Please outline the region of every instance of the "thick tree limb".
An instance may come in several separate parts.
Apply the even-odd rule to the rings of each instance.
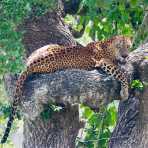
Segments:
[[[49,74],[37,74],[33,77],[27,80],[25,84],[24,91],[24,95],[25,97],[22,104],[23,109],[28,118],[32,119],[30,120],[35,120],[35,118],[39,116],[43,108],[42,106],[49,103],[52,104],[62,104],[66,106],[69,104],[71,105],[78,104],[82,103],[87,105],[93,109],[98,110],[100,106],[101,105],[109,103],[114,97],[114,99],[118,99],[120,98],[119,93],[120,87],[116,81],[97,72],[98,71],[70,70],[64,70],[66,71],[61,71]],[[12,76],[8,75],[4,77],[8,85],[8,87],[7,88],[13,85],[13,81]],[[12,96],[11,98],[13,98],[13,93]],[[12,80],[12,84],[10,84],[11,82]],[[10,87],[13,88],[15,87]]]

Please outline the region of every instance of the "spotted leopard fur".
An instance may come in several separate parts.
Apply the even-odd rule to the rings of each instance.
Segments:
[[[115,63],[116,60],[120,57],[126,57],[128,52],[128,48],[131,46],[131,42],[130,38],[122,36],[117,36],[105,41],[89,43],[86,47],[72,46],[62,46],[55,44],[51,44],[43,47],[37,50],[31,54],[27,61],[27,66],[26,71],[23,72],[20,76],[17,81],[15,94],[15,98],[13,103],[11,112],[4,135],[1,141],[1,143],[5,143],[9,134],[16,112],[18,104],[20,103],[22,95],[22,89],[25,79],[26,81],[27,76],[33,73],[43,73],[47,72],[49,73],[54,72],[61,69],[81,69],[90,70],[96,67],[96,68],[99,67],[103,69],[107,74],[111,75],[121,82],[122,89],[121,90],[121,97],[125,99],[129,98],[128,97],[128,82],[123,72],[120,71]]]

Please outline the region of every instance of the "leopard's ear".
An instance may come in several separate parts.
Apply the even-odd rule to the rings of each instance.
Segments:
[[[128,36],[130,37],[127,37],[129,41],[129,46],[130,44],[129,48],[131,48],[133,45],[133,38],[134,40],[133,36]]]
[[[125,38],[129,39],[132,43],[133,40],[133,36],[125,36]]]

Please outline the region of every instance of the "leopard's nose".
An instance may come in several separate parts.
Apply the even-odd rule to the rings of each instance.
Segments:
[[[123,59],[124,58],[128,57],[128,54],[122,54]]]

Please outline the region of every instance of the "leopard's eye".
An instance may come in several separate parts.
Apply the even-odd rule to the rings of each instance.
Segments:
[[[121,47],[120,43],[119,45],[118,43],[117,48],[120,49]]]
[[[128,49],[131,48],[131,45],[126,45],[127,50]]]

